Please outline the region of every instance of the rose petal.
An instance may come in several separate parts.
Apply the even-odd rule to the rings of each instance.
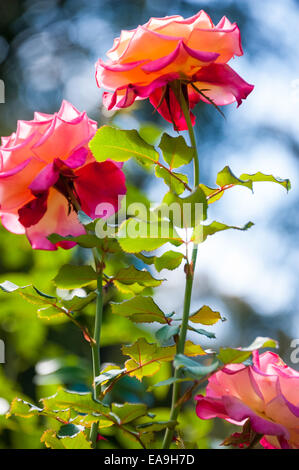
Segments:
[[[82,210],[88,215],[93,218],[98,218],[102,215],[99,211],[99,205],[102,203],[107,203],[108,212],[108,216],[115,212],[119,209],[119,196],[126,194],[125,178],[124,174],[112,161],[108,161],[101,163],[92,163],[85,166],[76,172],[77,177],[74,182],[75,188],[81,203]]]
[[[38,223],[44,215],[47,209],[47,204],[48,192],[43,192],[45,193],[40,194],[35,198],[31,201],[26,204],[21,208],[20,208],[18,212],[19,216],[19,221],[21,225],[27,228]]]
[[[77,215],[72,209],[69,214],[69,206],[65,197],[53,188],[50,187],[48,201],[48,208],[45,214],[37,224],[26,229],[27,236],[31,244],[33,249],[52,250],[56,250],[59,245],[66,249],[70,248],[75,245],[73,242],[62,242],[55,245],[46,238],[52,233],[56,233],[62,236],[69,236],[67,235],[77,236],[85,233],[84,227],[79,223]]]

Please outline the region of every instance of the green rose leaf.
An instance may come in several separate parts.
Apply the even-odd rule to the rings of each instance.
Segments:
[[[154,221],[148,224],[146,221],[134,219],[129,219],[122,223],[117,234],[118,241],[121,247],[125,252],[132,253],[138,253],[142,251],[152,251],[167,243],[170,243],[176,246],[182,245],[183,241],[169,221]]]
[[[263,348],[278,348],[278,342],[270,338],[264,337],[257,337],[251,345],[245,348],[221,348],[217,357],[221,361],[225,364],[232,363],[241,363],[247,360],[251,355],[253,351]]]
[[[213,221],[211,224],[207,225],[202,225],[195,229],[193,234],[192,239],[195,243],[201,243],[205,241],[208,237],[209,236],[214,235],[215,233],[231,229],[243,231],[246,231],[254,225],[254,224],[255,223],[251,222],[246,223],[243,227],[233,226],[227,225],[223,223],[217,221]]]
[[[7,293],[15,293],[19,295],[30,303],[35,305],[42,306],[48,305],[47,306],[56,304],[57,298],[49,295],[42,292],[32,285],[24,286],[19,286],[9,281],[4,281],[0,286],[1,290]]]
[[[175,356],[174,362],[174,366],[177,367],[182,368],[189,374],[194,378],[198,378],[209,374],[213,372],[217,369],[219,365],[219,361],[214,357],[211,364],[201,364],[189,358],[182,354],[179,354]]]
[[[175,226],[183,228],[190,227],[194,227],[207,218],[207,202],[205,194],[201,188],[199,186],[193,193],[186,197],[182,198],[173,193],[169,192],[165,195],[161,206],[155,211],[161,210],[166,212],[165,205],[170,207],[168,211],[170,219]]]
[[[207,330],[195,328],[189,325],[188,324],[188,329],[195,332],[199,334],[207,337],[211,339],[215,339],[216,337],[216,335],[212,332],[207,331]]]
[[[176,427],[177,423],[174,419],[169,421],[159,421],[147,422],[140,424],[136,426],[137,430],[138,430],[143,433],[144,432],[159,432],[163,430],[168,428],[173,429]]]
[[[52,396],[41,400],[43,404],[45,410],[64,410],[68,408],[76,411],[80,413],[96,413],[100,416],[102,415],[105,420],[109,415],[110,409],[109,407],[99,402],[94,401],[92,397],[91,393],[81,393],[69,391],[62,388],[60,388],[56,394]]]
[[[45,445],[47,447],[53,449],[92,449],[91,443],[88,439],[84,432],[81,431],[74,436],[58,437],[58,434],[53,430],[47,430],[42,436],[41,440]]]
[[[140,380],[145,376],[151,376],[159,371],[162,363],[172,361],[176,353],[176,346],[159,347],[156,343],[148,343],[145,338],[139,338],[136,342],[131,345],[122,347],[122,353],[130,357],[130,359],[126,361],[125,366],[128,375],[135,377]],[[184,353],[188,356],[206,355],[205,351],[198,345],[193,344],[190,340],[185,343],[185,348]]]
[[[122,284],[126,284],[131,285],[129,284],[137,283],[142,286],[147,287],[154,287],[159,286],[162,282],[162,280],[156,279],[152,276],[150,272],[146,270],[139,270],[132,265],[128,267],[120,269],[114,277],[114,279],[122,283]]]
[[[68,310],[74,312],[79,311],[85,308],[85,307],[96,299],[97,295],[95,292],[90,293],[84,297],[73,296],[70,300],[61,300],[61,304]]]
[[[210,204],[217,201],[218,200],[223,196],[224,192],[225,191],[220,189],[222,188],[210,188],[209,186],[202,184],[201,184],[198,186],[202,189],[206,196],[208,204]]]
[[[99,245],[99,240],[95,235],[87,234],[81,235],[76,237],[70,236],[68,236],[64,237],[58,234],[54,233],[47,237],[53,244],[55,244],[62,241],[71,241],[76,243],[80,246],[84,248],[91,248],[95,247]]]
[[[95,384],[97,385],[101,384],[105,384],[109,382],[115,378],[119,376],[124,372],[125,372],[125,369],[120,369],[119,367],[115,366],[107,366],[102,370],[100,375],[95,378]]]
[[[165,183],[170,189],[170,190],[178,195],[182,194],[185,190],[189,188],[188,185],[188,178],[185,174],[174,172],[170,170],[169,171],[165,168],[157,165],[155,169],[155,173],[158,178],[163,178],[163,179]]]
[[[180,327],[177,325],[166,325],[156,331],[155,335],[159,342],[162,344],[170,340],[173,336],[178,334],[180,330]]]
[[[181,263],[184,257],[184,254],[171,250],[170,250],[159,256],[161,257],[155,256],[146,256],[141,253],[134,254],[136,257],[141,260],[146,264],[150,265],[154,265],[157,271],[159,272],[163,269],[173,270],[177,268]]]
[[[147,405],[140,403],[136,404],[132,403],[127,403],[121,404],[113,403],[111,407],[112,413],[116,416],[117,420],[120,425],[126,424],[133,421],[138,418],[147,414]]]
[[[245,173],[240,176],[240,179],[251,180],[249,181],[256,182],[271,182],[276,183],[282,185],[288,192],[291,188],[291,184],[289,179],[283,179],[276,177],[272,175],[267,175],[260,172],[258,172],[254,174],[247,174]]]
[[[236,177],[228,166],[226,166],[217,174],[216,184],[222,188],[223,187],[229,185],[239,185],[244,186],[252,190],[253,186],[252,182],[253,181],[249,180],[246,181]]]
[[[181,253],[170,250],[169,250],[159,257],[156,257],[154,264],[158,272],[159,272],[163,269],[173,270],[177,268],[181,263],[184,257],[185,256]]]
[[[222,319],[220,313],[216,311],[214,311],[208,306],[205,305],[202,307],[196,312],[191,315],[190,314],[189,320],[194,323],[199,323],[205,325],[212,325],[216,323],[220,320]]]
[[[98,130],[89,144],[90,149],[97,161],[102,162],[108,159],[116,161],[123,162],[133,157],[136,158],[139,163],[147,165],[156,163],[159,159],[159,155],[153,146],[149,145],[146,141],[142,139],[136,130],[122,130],[105,125]]]
[[[111,303],[112,313],[127,317],[136,323],[143,322],[147,323],[152,322],[167,323],[167,321],[164,314],[151,297],[136,296],[131,299],[125,301],[121,303]]]
[[[161,139],[159,146],[162,152],[164,160],[166,161],[171,169],[178,168],[191,162],[194,155],[194,149],[186,144],[185,139],[181,136],[176,137],[172,137],[165,133],[164,133]]]
[[[65,265],[60,268],[59,272],[53,281],[57,287],[64,289],[72,289],[82,287],[97,279],[97,274],[92,267],[88,266]]]
[[[139,130],[139,134],[143,140],[144,139],[148,144],[155,145],[160,136],[162,132],[160,128],[161,127],[159,127],[152,123],[145,123],[140,126]]]

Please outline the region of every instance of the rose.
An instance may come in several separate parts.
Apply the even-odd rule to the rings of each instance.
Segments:
[[[239,28],[235,23],[231,24],[229,20],[225,17],[215,26],[209,17],[203,10],[192,17],[185,19],[180,16],[174,16],[162,18],[152,18],[145,24],[130,31],[122,31],[120,37],[115,39],[113,47],[107,53],[109,60],[106,64],[100,59],[96,65],[96,79],[99,87],[112,91],[103,93],[103,103],[109,109],[125,108],[129,106],[137,99],[149,98],[152,104],[167,121],[172,122],[177,130],[184,130],[188,128],[180,106],[170,84],[177,80],[185,84],[190,108],[201,100],[210,103],[211,99],[215,105],[226,105],[237,101],[239,106],[252,90],[253,86],[245,82],[227,63],[232,57],[243,55]],[[192,125],[196,121],[191,113]]]
[[[231,364],[211,376],[207,387],[206,396],[199,395],[195,397],[197,401],[196,412],[200,419],[208,419],[218,417],[239,425],[243,424],[246,419],[250,419],[251,428],[257,433],[264,435],[260,443],[266,448],[299,448],[299,373],[286,365],[277,354],[266,352],[260,356],[256,350],[253,355],[253,366],[246,366],[242,364]]]
[[[85,112],[81,113],[68,102],[64,100],[59,111],[53,115],[35,113],[33,121],[18,121],[17,131],[10,136],[2,138],[2,144],[0,148],[1,163],[0,180],[0,217],[5,228],[14,233],[25,233],[34,249],[56,250],[58,245],[67,248],[74,246],[74,242],[64,241],[53,245],[46,237],[54,232],[62,236],[85,234],[85,230],[78,220],[76,212],[79,207],[88,215],[93,218],[102,216],[97,205],[108,202],[110,213],[118,210],[118,195],[123,195],[126,191],[124,175],[118,164],[111,161],[97,163],[87,145],[97,130],[96,122],[88,118]]]

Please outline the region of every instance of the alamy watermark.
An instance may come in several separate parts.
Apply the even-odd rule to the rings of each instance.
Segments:
[[[0,103],[5,103],[5,86],[4,81],[0,79]]]
[[[290,357],[290,361],[294,364],[298,364],[299,362],[299,339],[297,338],[298,339],[293,339],[290,344],[290,348],[294,349],[293,350],[291,353]]]
[[[0,339],[0,364],[6,363],[5,362],[5,345],[4,341]]]
[[[177,202],[163,203],[159,205],[155,204],[146,204],[139,202],[127,204],[126,196],[119,198],[118,203],[119,211],[115,213],[115,205],[108,203],[102,203],[98,205],[95,212],[98,219],[95,228],[95,232],[98,238],[113,238],[117,236],[119,238],[156,238],[171,239],[176,237],[175,229],[186,229],[196,227],[196,235],[193,234],[193,241],[200,243],[202,240],[202,227],[201,223],[204,218],[204,203],[190,202],[181,203]]]

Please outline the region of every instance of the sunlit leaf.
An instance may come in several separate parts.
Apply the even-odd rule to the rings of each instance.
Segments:
[[[152,251],[169,242],[170,243],[176,246],[182,245],[183,241],[169,221],[160,221],[149,223],[142,220],[128,219],[121,226],[117,235],[118,241],[121,247],[125,252],[132,253],[137,253],[143,251]]]
[[[159,178],[163,178],[164,182],[168,186],[170,190],[178,195],[182,194],[185,190],[189,188],[188,183],[188,177],[184,174],[171,171],[169,171],[165,168],[164,167],[156,166],[155,171],[155,175]]]
[[[281,185],[288,191],[291,189],[291,184],[289,179],[283,179],[276,177],[272,175],[267,175],[260,172],[258,172],[254,174],[247,174],[245,173],[240,176],[240,179],[245,180],[250,180],[253,182],[270,182],[277,183]]]
[[[190,227],[194,227],[207,218],[207,202],[206,197],[204,193],[200,187],[197,187],[195,191],[191,194],[183,198],[173,193],[169,192],[164,196],[162,206],[166,205],[174,209],[169,211],[170,216],[170,220],[173,222],[174,226],[184,228]]]
[[[146,415],[147,411],[147,405],[140,403],[127,403],[121,404],[113,403],[111,406],[112,413],[117,417],[118,423],[122,425],[130,422],[142,416]]]
[[[253,186],[251,180],[244,180],[235,176],[229,167],[230,166],[226,166],[218,173],[217,177],[216,182],[221,188],[228,185],[239,185],[244,186],[252,190]]]
[[[164,314],[151,297],[136,296],[131,299],[125,301],[121,303],[111,303],[112,313],[124,316],[129,318],[133,321],[138,323],[141,322],[152,322],[167,323],[167,321]]]
[[[97,274],[91,266],[64,265],[60,268],[59,272],[55,278],[54,277],[54,282],[57,287],[64,289],[72,289],[82,287],[97,279]]]
[[[102,370],[100,375],[96,377],[94,381],[97,385],[101,384],[103,385],[107,383],[122,374],[125,370],[126,369],[121,369],[118,367],[109,365]]]
[[[41,441],[48,447],[54,449],[92,449],[91,442],[87,438],[87,436],[81,431],[73,436],[69,436],[61,438],[58,437],[56,432],[52,430],[48,430],[42,435]]]
[[[157,270],[159,272],[163,269],[173,270],[177,268],[181,263],[184,257],[185,256],[181,253],[170,250],[170,251],[165,252],[162,256],[156,258],[154,263]]]
[[[117,280],[123,284],[129,284],[137,283],[142,286],[147,287],[154,287],[159,286],[162,282],[162,280],[156,279],[152,276],[150,272],[146,270],[139,270],[132,265],[125,268],[121,268],[114,277],[115,280]]]
[[[176,353],[176,346],[160,347],[154,343],[149,343],[143,338],[139,338],[134,344],[122,347],[122,353],[129,356],[131,359],[127,360],[125,364],[126,369],[129,374],[130,375],[134,376],[140,380],[145,376],[151,376],[159,371],[162,362],[172,361]],[[205,351],[198,345],[193,344],[190,340],[185,343],[185,348],[184,353],[189,356],[206,355]]]
[[[160,142],[159,147],[162,151],[163,157],[168,164],[171,169],[178,168],[191,162],[194,155],[194,149],[186,144],[185,140],[182,136],[174,137],[167,135],[169,134],[164,133],[162,137]]]
[[[195,229],[193,234],[192,239],[195,243],[200,243],[204,242],[207,238],[209,236],[213,235],[218,232],[227,230],[232,229],[236,230],[245,231],[252,227],[254,224],[251,222],[249,222],[242,227],[234,226],[227,225],[223,223],[215,221],[208,225],[202,225]]]
[[[99,239],[94,235],[88,234],[84,234],[76,237],[70,236],[65,236],[65,237],[55,233],[53,234],[52,234],[47,237],[51,242],[55,244],[62,241],[71,241],[76,243],[80,246],[84,248],[91,248],[96,247],[99,243]]]
[[[245,348],[221,348],[217,357],[225,364],[232,363],[240,363],[246,361],[251,355],[253,351],[263,348],[278,348],[278,342],[270,338],[264,337],[257,337],[251,345]]]
[[[209,307],[205,305],[202,307],[197,311],[191,315],[190,314],[189,320],[194,323],[199,323],[205,325],[212,325],[216,323],[220,320],[221,320],[221,316],[219,312],[215,311],[214,311]]]
[[[89,146],[96,160],[100,162],[110,159],[116,161],[126,161],[132,157],[136,158],[139,162],[146,164],[152,164],[157,162],[159,158],[158,152],[150,145],[142,139],[136,130],[121,130],[105,125],[98,130],[93,139],[89,142]]]

